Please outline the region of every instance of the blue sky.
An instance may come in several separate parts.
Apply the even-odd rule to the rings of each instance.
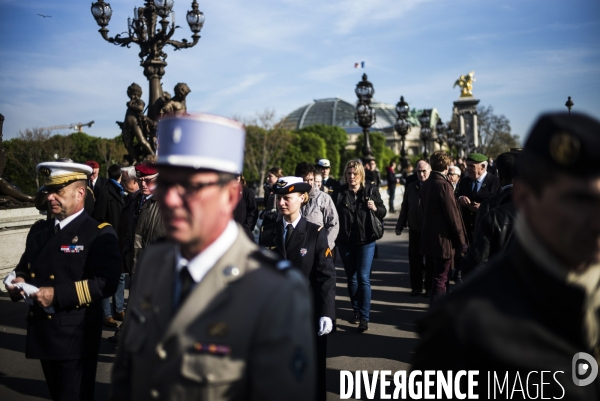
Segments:
[[[264,0],[221,0],[198,2],[207,19],[196,47],[176,52],[168,46],[168,65],[162,87],[171,92],[176,82],[186,82],[193,92],[188,96],[188,110],[249,117],[268,108],[283,116],[314,99],[337,96],[354,103],[354,87],[365,71],[374,85],[376,100],[396,104],[401,94],[415,108],[437,108],[445,121],[451,117],[452,102],[458,98],[460,89],[451,87],[460,75],[475,70],[474,96],[510,119],[514,134],[525,135],[538,113],[549,110],[563,110],[567,96],[573,96],[574,109],[600,117],[600,2],[596,0],[493,0],[332,0],[328,1]],[[147,82],[139,65],[138,48],[125,49],[103,41],[90,11],[90,1],[74,0],[48,1],[0,0],[0,113],[5,115],[4,138],[13,138],[20,129],[96,120],[96,124],[85,131],[94,136],[113,137],[120,133],[116,121],[124,118],[127,86],[133,82],[141,84],[147,102]],[[112,0],[113,15],[109,27],[111,36],[125,31],[127,19],[142,0]],[[175,0],[177,23],[182,26],[173,38],[192,37],[184,17],[192,1]],[[366,61],[366,69],[354,69],[354,62]],[[53,16],[44,19],[38,13]]]

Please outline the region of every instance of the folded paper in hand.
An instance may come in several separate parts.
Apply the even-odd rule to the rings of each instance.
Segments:
[[[24,282],[14,283],[13,285],[12,281],[17,277],[15,271],[13,271],[7,275],[3,281],[4,285],[11,285],[21,289],[24,293],[23,297],[25,302],[32,306],[34,305],[34,301],[30,296],[40,290],[36,287],[31,285]],[[56,313],[53,306],[44,308],[44,311],[50,314]]]

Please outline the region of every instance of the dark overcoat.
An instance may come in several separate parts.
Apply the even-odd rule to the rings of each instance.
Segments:
[[[420,249],[422,254],[430,257],[448,259],[453,258],[454,249],[460,249],[462,244],[468,244],[463,223],[455,199],[452,185],[443,174],[436,172],[431,172],[430,176],[421,186],[421,199],[423,206],[423,223],[421,233]]]
[[[18,277],[23,277],[26,282],[37,287],[54,287],[55,313],[49,314],[37,304],[30,307],[27,322],[26,358],[54,360],[68,360],[97,356],[100,344],[103,314],[101,300],[112,296],[116,290],[120,274],[120,257],[115,230],[109,225],[100,225],[84,212],[77,217],[54,235],[54,219],[39,221],[31,228],[26,241],[26,248],[15,270]],[[69,246],[78,248],[66,250]]]
[[[487,399],[487,371],[496,372],[501,384],[507,370],[509,374],[508,388],[512,389],[519,371],[523,386],[529,385],[528,391],[533,397],[540,388],[540,371],[551,371],[543,376],[544,388],[544,397],[568,400],[600,400],[600,379],[585,387],[577,387],[572,380],[572,362],[574,355],[580,352],[593,353],[586,341],[583,328],[585,293],[583,289],[559,280],[542,268],[530,257],[517,239],[504,253],[440,301],[418,324],[418,331],[421,339],[414,354],[413,370],[479,370],[479,398]],[[498,399],[510,399],[505,391]],[[517,392],[514,399],[522,399],[522,393]],[[555,375],[560,387],[552,376],[559,371],[563,372]],[[530,372],[535,372],[531,377],[526,376]]]
[[[120,217],[124,202],[123,198],[118,187],[111,182],[109,182],[101,188],[97,199],[92,217],[101,223],[104,222],[110,223],[118,234],[119,231]]]
[[[471,202],[481,203],[498,193],[501,189],[498,177],[488,172],[478,192],[474,193],[473,190],[473,181],[470,177],[466,176],[461,179],[458,185],[458,190],[456,194],[456,199],[461,196],[465,196],[470,199]],[[467,233],[471,240],[475,229],[476,212],[473,212],[466,207],[460,206],[461,211]]]

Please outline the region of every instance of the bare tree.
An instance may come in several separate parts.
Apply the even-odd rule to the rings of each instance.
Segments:
[[[508,151],[512,148],[520,146],[519,136],[511,133],[510,121],[503,115],[495,115],[492,106],[477,106],[478,118],[478,126],[482,141],[481,146],[481,153],[495,158],[500,154]]]
[[[292,136],[290,132],[282,128],[282,121],[277,119],[274,110],[266,110],[261,113],[257,113],[256,117],[245,121],[246,127],[245,162],[246,175],[251,176],[258,179],[261,184],[264,182],[268,169],[281,159],[286,149],[290,144],[292,140]],[[261,185],[258,191],[258,196],[264,196],[264,190]]]

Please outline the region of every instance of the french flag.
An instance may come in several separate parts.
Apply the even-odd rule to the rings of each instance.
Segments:
[[[363,61],[359,63],[358,62],[354,64],[354,68],[364,68],[365,66],[365,62]]]

